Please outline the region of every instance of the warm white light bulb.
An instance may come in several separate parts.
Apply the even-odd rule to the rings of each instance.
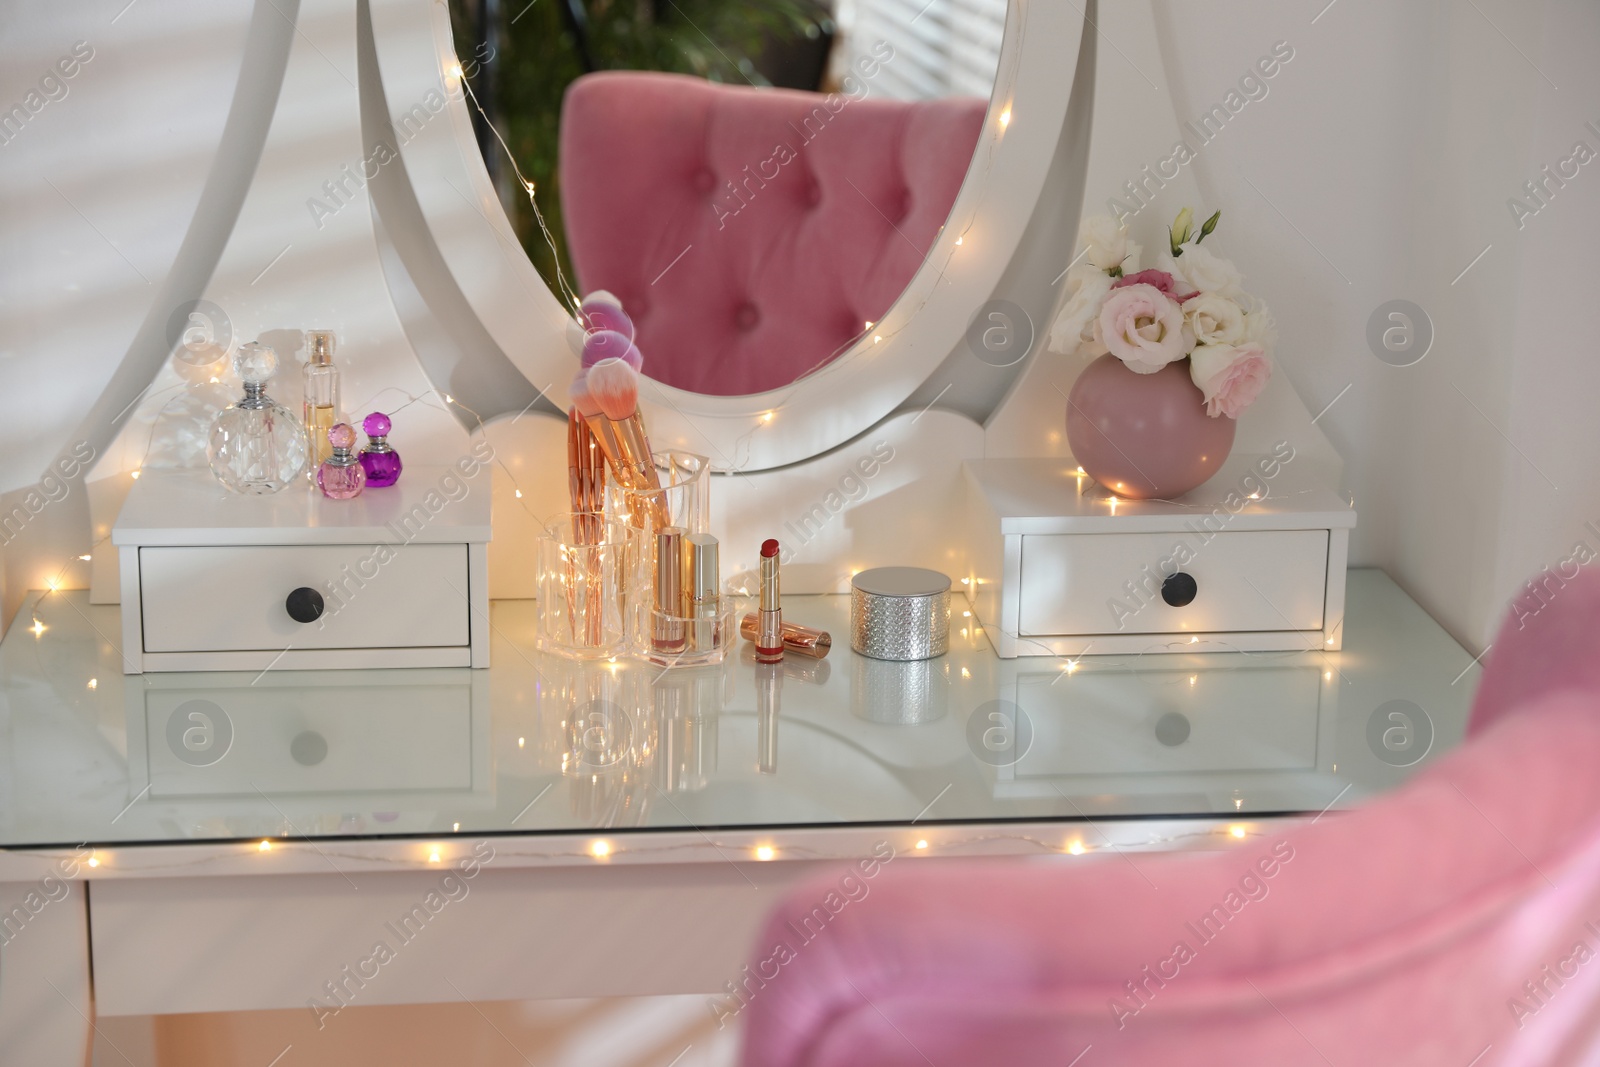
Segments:
[[[915,844],[915,848],[918,850],[926,850],[928,847],[928,842],[925,840],[918,840]]]
[[[770,861],[775,857],[776,853],[774,848],[768,845],[765,845],[755,848],[755,857],[761,861]]]
[[[267,852],[271,850],[272,846],[270,840],[264,839],[258,843],[258,851],[263,852]]]
[[[602,859],[608,857],[611,851],[609,843],[603,840],[597,840],[591,844],[589,852],[597,859]]]

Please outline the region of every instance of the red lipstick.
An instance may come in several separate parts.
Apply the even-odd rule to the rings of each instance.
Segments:
[[[778,663],[784,658],[784,641],[780,607],[779,542],[775,539],[767,539],[761,547],[758,627],[756,637],[756,658],[758,663]]]

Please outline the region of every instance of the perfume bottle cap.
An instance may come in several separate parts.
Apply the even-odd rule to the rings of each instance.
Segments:
[[[335,422],[328,430],[328,441],[336,453],[349,453],[351,445],[355,444],[355,431],[348,422]]]
[[[365,417],[363,424],[363,430],[369,438],[387,437],[391,429],[391,420],[386,414],[379,412],[374,412]]]
[[[234,358],[234,368],[244,383],[261,384],[271,379],[277,369],[278,359],[274,350],[268,346],[255,342],[249,342],[241,345]]]
[[[309,362],[315,365],[327,365],[331,364],[334,349],[334,336],[331,330],[313,330],[306,333],[309,356]]]

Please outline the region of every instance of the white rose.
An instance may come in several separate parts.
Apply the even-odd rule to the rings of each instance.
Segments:
[[[1066,288],[1068,297],[1051,328],[1048,345],[1051,351],[1070,355],[1078,351],[1082,344],[1093,340],[1093,325],[1103,299],[1110,290],[1113,279],[1094,265],[1085,263],[1070,269],[1067,275]]]
[[[1188,328],[1180,305],[1151,284],[1138,283],[1113,289],[1104,302],[1096,319],[1096,340],[1134,372],[1142,374],[1155,373],[1168,364],[1181,359],[1194,347],[1194,338]]]
[[[1246,313],[1243,344],[1257,344],[1268,352],[1275,347],[1277,339],[1276,324],[1265,303],[1258,300],[1252,310]]]
[[[1136,272],[1140,247],[1128,239],[1128,231],[1109,216],[1101,215],[1084,219],[1080,227],[1079,246],[1087,246],[1087,261],[1100,271],[1108,272],[1121,267],[1126,274]]]
[[[1246,340],[1246,314],[1237,302],[1216,292],[1203,292],[1182,305],[1197,343],[1203,345],[1239,345]]]
[[[1200,244],[1184,245],[1181,257],[1174,258],[1168,253],[1162,253],[1157,269],[1165,270],[1192,289],[1205,293],[1215,293],[1234,298],[1241,297],[1243,277],[1230,261],[1215,255]]]

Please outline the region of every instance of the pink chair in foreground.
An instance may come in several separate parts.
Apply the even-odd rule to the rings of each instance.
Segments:
[[[748,987],[746,1067],[973,1067],[981,1065],[1205,1065],[1475,1067],[1600,1063],[1600,660],[1600,573],[1584,572],[1523,628],[1511,619],[1498,636],[1473,708],[1468,742],[1399,789],[1361,808],[1274,832],[1221,853],[1096,855],[1038,862],[894,861],[848,887],[858,899],[838,908],[843,872],[790,895],[769,921],[749,973],[774,977]],[[807,917],[819,932],[808,943],[795,933]],[[838,913],[814,911],[831,890]]]
[[[605,71],[577,79],[566,92],[560,138],[561,197],[570,252],[583,292],[604,288],[619,296],[635,323],[649,377],[684,389],[717,395],[745,395],[779,388],[835,357],[887,311],[916,272],[949,214],[972,158],[988,101],[964,97],[912,102],[879,99],[866,79],[854,97],[716,84],[685,75]]]

